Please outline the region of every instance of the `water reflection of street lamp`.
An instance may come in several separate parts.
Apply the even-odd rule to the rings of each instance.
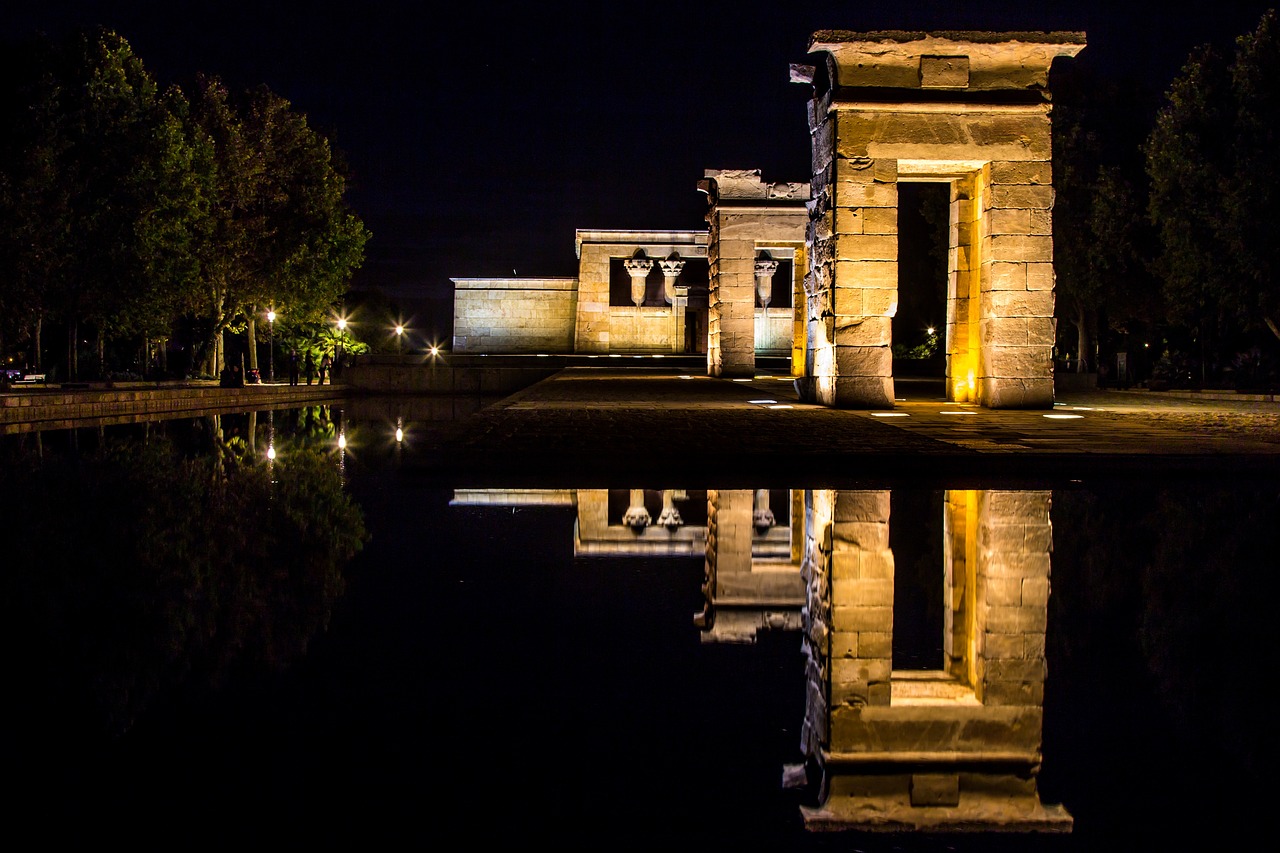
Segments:
[[[266,455],[267,457],[271,481],[274,485],[274,462],[277,455],[274,446],[274,409],[268,411],[268,447]]]
[[[276,317],[274,310],[269,310],[266,315],[269,323],[269,381],[274,383],[274,350],[273,337],[274,321]]]
[[[394,435],[395,439],[395,459],[398,467],[401,460],[403,440],[404,435],[403,430],[403,418],[398,416],[396,422],[396,427]]]
[[[345,425],[343,409],[339,408],[337,411],[338,447],[339,453],[339,472],[341,481],[345,486],[345,458],[347,446],[347,441],[345,433]]]

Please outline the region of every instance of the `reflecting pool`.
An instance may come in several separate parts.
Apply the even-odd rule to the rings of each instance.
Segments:
[[[1260,828],[1277,736],[1268,714],[1280,487],[1202,479],[1051,483],[1036,490],[985,486],[833,489],[806,482],[766,490],[684,482],[659,467],[637,488],[580,488],[570,481],[508,489],[436,481],[414,464],[465,411],[408,411],[373,401],[351,407],[326,406],[0,436],[10,721],[4,747],[20,789],[13,812],[48,838],[191,842],[522,844],[532,842],[831,850],[1011,850],[1183,849],[1192,838],[1220,845]],[[922,832],[905,825],[922,814],[948,817]],[[833,833],[850,819],[885,831]],[[983,831],[983,821],[1030,833]]]

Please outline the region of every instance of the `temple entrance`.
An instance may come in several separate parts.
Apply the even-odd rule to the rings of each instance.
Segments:
[[[809,214],[805,373],[797,380],[802,400],[840,408],[893,407],[902,363],[894,347],[913,338],[912,284],[901,279],[920,252],[899,253],[899,238],[909,238],[913,218],[898,208],[923,182],[949,188],[947,292],[945,331],[946,400],[995,408],[1050,408],[1053,404],[1052,144],[1048,71],[1055,59],[1073,57],[1084,47],[1084,33],[970,33],[854,32],[831,30],[816,33],[809,47],[818,64],[792,67],[792,79],[814,87],[808,110],[814,169]]]
[[[896,398],[902,400],[946,400],[945,338],[949,235],[949,182],[899,182],[898,225],[898,306],[891,325],[893,368]]]

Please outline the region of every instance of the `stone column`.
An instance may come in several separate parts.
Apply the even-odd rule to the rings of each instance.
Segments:
[[[755,491],[753,518],[753,523],[757,531],[764,532],[776,525],[776,519],[770,507],[769,491],[765,489],[759,489]]]
[[[1053,404],[1052,348],[1054,343],[1053,249],[1051,214],[1054,198],[1051,175],[1049,117],[1039,116],[1023,120],[1029,131],[1037,131],[1032,150],[1044,159],[1021,161],[993,161],[984,171],[989,177],[980,199],[985,227],[983,236],[979,331],[982,349],[979,400],[991,408],[1050,408]]]
[[[703,612],[696,622],[702,629],[709,630],[714,626],[715,605],[718,598],[739,594],[744,580],[750,578],[752,558],[752,517],[753,499],[751,490],[708,490],[707,524],[703,592],[705,604]]]
[[[889,547],[889,491],[815,490],[806,493],[802,577],[806,587],[804,648],[807,660],[806,714],[802,734],[802,749],[819,766],[826,754],[849,749],[844,741],[854,736],[843,722],[866,706],[889,706],[890,688],[893,591],[893,555]]]
[[[981,173],[976,172],[952,181],[949,220],[948,292],[945,336],[946,358],[947,400],[955,402],[972,402],[977,400],[977,380],[979,368],[978,316],[980,255],[981,242],[978,238],[981,228],[980,205],[975,202],[983,182]]]
[[[645,298],[646,280],[653,266],[653,260],[639,258],[633,258],[625,260],[624,265],[631,278],[631,297],[634,304],[638,307],[642,304]]]
[[[681,526],[683,522],[682,518],[674,503],[675,490],[663,490],[662,497],[663,505],[656,525],[671,529]]]
[[[772,279],[779,265],[778,261],[767,259],[757,259],[754,266],[756,286],[756,296],[763,309],[767,310],[771,298],[772,284]]]
[[[667,259],[659,262],[664,276],[664,300],[672,306],[671,317],[671,351],[675,353],[684,351],[684,325],[687,306],[687,287],[679,287],[676,283],[687,261],[679,259]]]
[[[659,262],[664,276],[664,298],[667,304],[673,304],[676,294],[676,282],[686,263],[684,260],[667,259]]]
[[[891,344],[892,321],[898,305],[897,280],[897,161],[856,156],[835,158],[835,188],[833,282],[831,305],[835,360],[831,404],[841,408],[892,407],[894,403]]]
[[[623,524],[636,530],[642,530],[651,523],[651,517],[644,504],[644,489],[631,489],[628,509],[625,512],[622,520]]]

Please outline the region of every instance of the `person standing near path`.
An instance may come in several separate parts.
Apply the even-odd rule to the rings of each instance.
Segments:
[[[289,385],[294,386],[298,385],[299,375],[299,358],[296,349],[291,349],[288,358],[288,367]]]
[[[308,350],[305,357],[304,371],[307,386],[312,385],[315,372],[315,364],[313,356],[310,350]]]
[[[322,358],[319,365],[319,379],[318,384],[323,385],[330,373],[330,369],[332,364],[332,360],[330,355],[326,353]],[[330,384],[333,382],[330,378]]]

